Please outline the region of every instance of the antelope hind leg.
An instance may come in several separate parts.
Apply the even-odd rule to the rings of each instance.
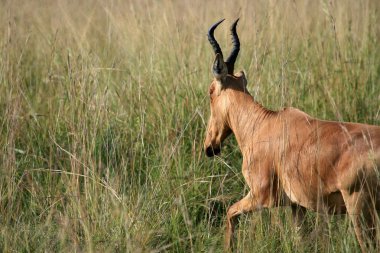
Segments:
[[[353,225],[356,236],[360,246],[362,252],[366,252],[375,246],[374,241],[376,237],[376,230],[375,232],[377,215],[376,209],[374,203],[374,199],[371,199],[372,196],[368,193],[364,187],[357,191],[353,192],[346,191],[342,191],[342,195],[344,199],[347,210]]]

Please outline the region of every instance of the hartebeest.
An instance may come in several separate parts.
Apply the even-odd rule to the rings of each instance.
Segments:
[[[225,63],[222,52],[214,36],[214,30],[224,19],[211,26],[208,32],[208,38],[216,55],[212,68],[214,79],[209,88],[211,115],[208,123],[204,146],[206,154],[210,157],[218,154],[224,139],[233,132],[243,156],[242,173],[250,189],[248,195],[230,207],[227,212],[225,247],[231,247],[234,228],[234,218],[240,214],[286,204],[283,200],[285,195],[292,205],[320,212],[335,213],[349,213],[361,250],[365,251],[368,247],[367,238],[374,239],[377,218],[377,210],[380,206],[379,172],[380,168],[380,127],[372,125],[321,120],[314,118],[296,108],[286,108],[279,111],[268,110],[253,99],[247,89],[247,80],[243,71],[234,74],[234,64],[240,48],[239,38],[236,32],[237,20],[231,26],[233,50]]]

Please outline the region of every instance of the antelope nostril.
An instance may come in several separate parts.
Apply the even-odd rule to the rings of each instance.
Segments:
[[[214,157],[212,156],[216,155],[220,154],[220,148],[214,148],[211,146],[210,146],[206,148],[206,155],[209,157]]]
[[[207,147],[205,151],[206,151],[206,155],[209,157],[215,156],[214,155],[214,154],[213,150],[211,146],[210,146],[208,147]]]

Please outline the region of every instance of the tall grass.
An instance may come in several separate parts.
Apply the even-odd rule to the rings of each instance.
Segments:
[[[228,26],[236,17],[242,17],[238,27],[242,49],[235,68],[247,71],[250,91],[260,103],[272,109],[293,105],[318,118],[380,124],[380,96],[380,5],[378,1],[285,1],[281,0],[241,1],[73,1],[13,0],[0,3],[0,246],[1,252],[163,252],[220,252],[222,247],[226,208],[243,196],[247,189],[240,172],[241,157],[235,141],[231,137],[220,159],[209,160],[203,155],[202,144],[208,113],[207,88],[212,78],[210,67],[214,56],[205,35],[211,24],[223,17],[228,19],[215,33],[226,55],[231,45]],[[288,208],[280,208],[241,217],[237,235],[238,250],[242,252],[353,252],[359,249],[351,226],[346,216],[317,219],[314,213],[308,213],[308,238],[300,241],[292,225]]]

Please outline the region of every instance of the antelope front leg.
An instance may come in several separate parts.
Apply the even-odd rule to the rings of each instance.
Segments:
[[[303,207],[298,205],[291,205],[292,215],[293,224],[294,224],[296,232],[295,235],[295,240],[296,244],[300,243],[302,240],[305,234],[305,227],[304,221],[306,213],[306,208]]]
[[[260,208],[257,204],[257,202],[252,196],[250,191],[244,198],[234,204],[228,209],[227,214],[227,221],[226,228],[225,241],[224,246],[227,251],[231,250],[231,248],[233,241],[234,228],[237,216],[243,213],[247,213],[248,212],[257,210]]]
[[[298,205],[291,205],[292,214],[293,222],[296,228],[297,233],[301,232],[303,223],[305,218],[306,212],[306,208],[303,207]]]

